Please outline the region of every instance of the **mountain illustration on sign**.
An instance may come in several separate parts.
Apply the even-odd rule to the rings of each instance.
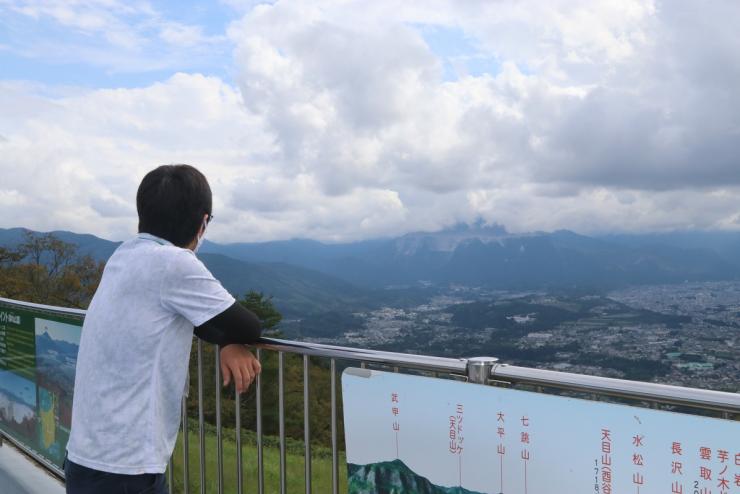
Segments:
[[[47,330],[42,333],[36,335],[37,354],[43,354],[47,353],[56,354],[63,357],[76,358],[79,346],[76,344],[60,339],[54,339]]]
[[[348,494],[484,494],[459,487],[445,487],[435,485],[426,478],[415,473],[402,461],[397,459],[392,461],[373,463],[364,465],[348,464]]]

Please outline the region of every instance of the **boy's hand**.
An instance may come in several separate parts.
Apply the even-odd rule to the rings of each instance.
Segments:
[[[246,391],[251,383],[261,371],[261,364],[253,354],[242,344],[231,344],[221,348],[220,352],[221,362],[221,370],[224,380],[224,386],[226,386],[233,380],[235,384],[237,393],[242,393]]]

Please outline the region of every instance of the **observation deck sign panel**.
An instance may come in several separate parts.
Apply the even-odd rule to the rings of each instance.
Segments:
[[[703,417],[445,380],[353,368],[348,368],[342,376],[342,385],[349,494],[395,493],[442,494],[740,494],[740,422]]]
[[[21,443],[61,468],[70,429],[75,368],[81,333],[82,317],[49,308],[33,307],[0,299],[0,429]]]

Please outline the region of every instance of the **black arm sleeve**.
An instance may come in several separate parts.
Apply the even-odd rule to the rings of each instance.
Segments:
[[[234,304],[224,311],[195,329],[195,335],[204,340],[211,343],[215,343],[221,346],[236,343],[247,344],[254,343],[261,337],[261,325],[256,315],[244,307],[239,302],[235,302]]]

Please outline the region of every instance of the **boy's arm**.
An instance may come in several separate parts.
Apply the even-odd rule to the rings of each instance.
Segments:
[[[261,372],[261,364],[253,354],[247,350],[246,346],[239,344],[231,344],[220,349],[220,364],[223,377],[223,385],[226,386],[233,380],[237,393],[241,393],[246,391],[253,381]]]
[[[221,357],[221,371],[224,379],[223,383],[225,387],[233,380],[237,393],[241,393],[246,391],[254,379],[261,371],[261,366],[258,360],[242,344],[255,343],[261,335],[261,326],[259,320],[255,314],[245,308],[240,303],[236,302],[227,309],[203,324],[195,328],[195,335],[204,340],[219,345]]]
[[[236,343],[247,344],[255,343],[261,337],[261,325],[256,315],[244,307],[237,301],[227,309],[201,325],[195,328],[195,335],[202,339],[211,343],[215,343],[222,347],[227,345]]]

